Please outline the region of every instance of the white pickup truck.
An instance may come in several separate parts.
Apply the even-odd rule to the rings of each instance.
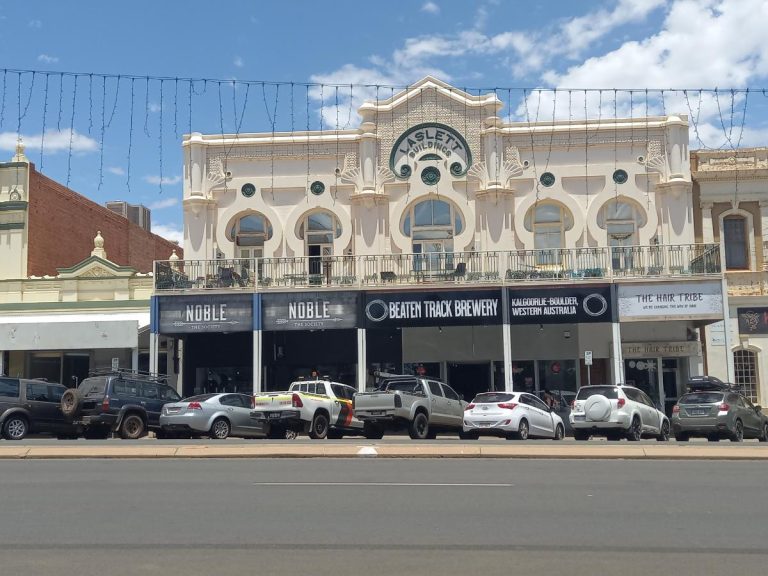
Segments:
[[[255,395],[251,418],[261,424],[269,438],[284,438],[286,432],[307,433],[312,439],[340,438],[345,434],[362,435],[363,424],[353,416],[352,402],[356,389],[348,385],[322,380],[294,381],[287,391],[267,393]]]
[[[406,375],[390,376],[384,379],[376,391],[356,394],[354,398],[354,415],[364,423],[364,435],[368,438],[381,438],[387,429],[407,429],[411,439],[433,439],[437,432],[453,432],[463,436],[463,414],[466,404],[450,386],[435,380]]]

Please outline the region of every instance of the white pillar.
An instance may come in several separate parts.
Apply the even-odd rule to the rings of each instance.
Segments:
[[[363,180],[362,178],[363,188],[364,189],[356,192],[375,192],[376,182],[375,183],[376,163],[376,125],[372,122],[364,122],[361,126],[362,131],[359,148],[360,152],[360,166],[362,170]]]
[[[735,383],[735,376],[734,359],[732,337],[732,330],[729,307],[727,285],[727,281],[724,276],[721,281],[722,298],[723,306],[724,335],[726,354],[727,382]]]
[[[175,354],[178,359],[178,371],[176,377],[176,391],[181,395],[183,395],[183,364],[184,342],[182,338],[176,339],[176,350]]]
[[[357,347],[358,351],[357,374],[357,383],[358,391],[365,392],[367,380],[367,359],[366,348],[367,344],[366,331],[364,328],[357,328]]]
[[[761,218],[762,256],[762,263],[758,263],[758,270],[765,270],[768,262],[768,254],[766,254],[766,248],[768,245],[768,201],[759,201]]]
[[[504,364],[504,374],[505,392],[512,392],[514,389],[514,385],[512,369],[511,338],[511,326],[507,323],[502,324],[503,342]]]
[[[131,369],[134,371],[138,371],[139,365],[139,351],[138,347],[131,349]],[[2,373],[2,370],[0,370],[0,373]]]
[[[158,374],[159,349],[159,345],[160,335],[157,333],[150,333],[150,337],[149,364],[149,372],[152,374]]]
[[[710,244],[714,243],[714,237],[712,217],[712,212],[713,202],[701,202],[702,216],[702,239],[704,243]]]
[[[621,344],[621,335],[620,322],[614,321],[612,324],[612,369],[614,384],[624,383],[624,371],[623,358]]]
[[[6,372],[7,368],[5,365],[5,352],[1,350],[0,351],[0,376],[6,375]]]
[[[253,390],[254,395],[262,392],[262,330],[253,330],[252,360]]]

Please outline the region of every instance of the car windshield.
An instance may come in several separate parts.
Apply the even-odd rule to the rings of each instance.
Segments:
[[[588,387],[583,387],[578,391],[577,400],[584,400],[594,395],[602,395],[609,399],[618,399],[618,388],[613,386],[586,386]]]
[[[185,402],[204,402],[214,397],[219,395],[217,394],[203,394],[185,398],[180,401]]]
[[[80,383],[79,391],[83,397],[92,396],[98,396],[104,394],[107,382],[106,378],[87,378]]]
[[[709,404],[718,403],[723,400],[723,394],[719,393],[713,393],[709,392],[707,393],[695,393],[687,394],[680,398],[679,404]]]
[[[400,391],[414,393],[418,393],[422,392],[422,388],[420,383],[415,381],[407,381],[403,382],[394,382],[387,385],[386,389],[392,391]]]
[[[504,393],[483,393],[478,395],[473,399],[472,403],[478,404],[479,403],[491,403],[508,402],[514,399],[514,394]]]

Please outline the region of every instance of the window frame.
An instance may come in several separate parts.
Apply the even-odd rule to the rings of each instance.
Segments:
[[[747,218],[739,214],[730,214],[722,218],[722,232],[725,261],[725,266],[726,270],[750,270],[751,266],[749,234]],[[742,237],[739,239],[729,239],[729,230],[734,230],[727,224],[732,224],[737,222],[741,224],[741,231]],[[733,251],[737,251],[736,249],[740,250],[739,261],[729,265],[729,260],[733,261],[734,256],[728,256]]]

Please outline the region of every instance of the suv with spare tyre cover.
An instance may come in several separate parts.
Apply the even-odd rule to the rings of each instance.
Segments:
[[[581,386],[574,401],[569,417],[575,440],[586,440],[592,435],[604,435],[610,440],[619,440],[622,436],[631,441],[638,441],[644,436],[652,436],[661,441],[668,441],[670,433],[670,423],[666,415],[655,407],[646,393],[637,388],[628,386],[594,385],[595,386]]]
[[[61,398],[61,410],[64,416],[82,429],[83,434],[86,438],[97,439],[107,438],[117,432],[123,439],[136,439],[145,435],[148,430],[156,431],[160,429],[159,419],[164,405],[171,402],[177,402],[181,399],[174,389],[164,383],[165,378],[131,371],[120,370],[92,375],[81,382],[77,389],[68,389]]]
[[[6,440],[22,440],[29,433],[41,433],[54,434],[61,438],[77,437],[77,428],[66,421],[61,412],[59,402],[66,389],[63,385],[42,380],[0,377],[0,433]]]

